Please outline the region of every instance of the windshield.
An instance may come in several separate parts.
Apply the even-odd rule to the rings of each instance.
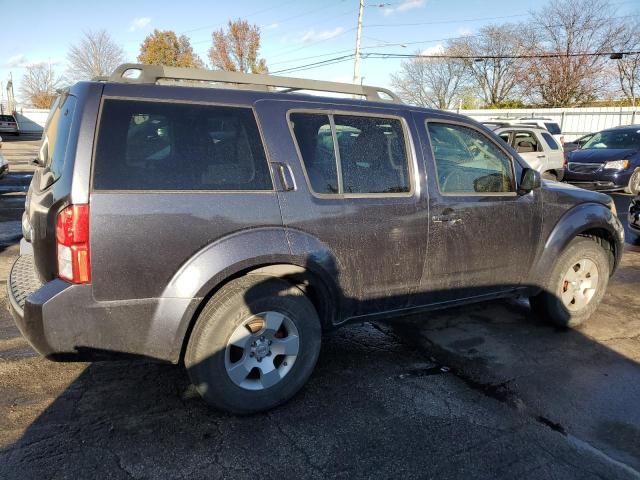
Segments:
[[[584,144],[583,149],[633,149],[640,150],[640,130],[610,130],[608,131],[598,132],[588,141]]]

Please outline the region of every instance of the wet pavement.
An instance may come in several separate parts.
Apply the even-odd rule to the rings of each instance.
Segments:
[[[526,301],[497,302],[387,322],[349,325],[325,338],[319,363],[308,385],[289,403],[267,414],[236,417],[207,409],[194,391],[181,367],[146,361],[122,361],[107,363],[53,363],[36,356],[19,333],[5,308],[4,280],[0,295],[0,479],[63,478],[398,478],[640,478],[640,239],[629,237],[627,252],[595,317],[579,331],[559,331],[532,318]],[[20,195],[1,195],[0,204],[0,277],[3,281],[18,250]],[[616,194],[619,212],[630,197]]]

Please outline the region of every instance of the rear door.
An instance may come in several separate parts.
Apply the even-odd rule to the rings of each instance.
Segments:
[[[422,195],[425,185],[416,161],[417,156],[413,143],[415,136],[410,116],[405,112],[394,108],[348,107],[317,102],[259,101],[257,108],[271,151],[271,159],[287,165],[297,187],[279,194],[285,226],[320,240],[332,254],[345,301],[345,315],[360,315],[406,307],[419,285],[427,243],[428,213],[426,201]],[[302,236],[291,234],[293,251],[304,250],[305,246],[295,244]]]
[[[429,172],[430,214],[429,249],[423,275],[421,299],[425,303],[434,303],[486,295],[511,290],[522,284],[532,264],[542,226],[540,190],[523,195],[516,193],[518,180],[522,173],[522,166],[495,140],[476,126],[451,118],[419,113],[415,115],[416,124],[420,126],[425,152],[424,160]]]

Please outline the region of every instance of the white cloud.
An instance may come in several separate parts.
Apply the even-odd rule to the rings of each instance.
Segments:
[[[129,31],[134,31],[145,28],[147,26],[151,23],[151,18],[149,17],[138,17],[140,18],[135,18],[131,23],[129,27]]]
[[[405,0],[396,7],[388,7],[383,9],[383,14],[386,16],[392,15],[396,13],[400,13],[415,9],[420,8],[425,5],[425,0]]]
[[[273,30],[279,28],[280,25],[277,23],[273,23],[271,24],[264,27],[263,26],[263,30],[267,31],[269,30]]]
[[[309,30],[303,35],[302,40],[304,42],[308,42],[326,40],[334,38],[340,35],[345,31],[343,27],[337,27],[332,30],[326,30],[317,32],[313,29]]]
[[[430,47],[426,48],[419,53],[422,55],[440,55],[444,53],[444,48],[442,44],[437,44],[437,45]]]
[[[18,54],[9,58],[4,65],[6,67],[11,68],[23,66],[27,61],[27,57],[23,54]]]

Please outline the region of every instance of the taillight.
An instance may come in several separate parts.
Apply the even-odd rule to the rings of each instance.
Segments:
[[[90,251],[89,242],[89,205],[71,205],[62,210],[58,215],[56,225],[57,260],[58,264],[58,277],[73,283],[90,283],[91,279]]]

